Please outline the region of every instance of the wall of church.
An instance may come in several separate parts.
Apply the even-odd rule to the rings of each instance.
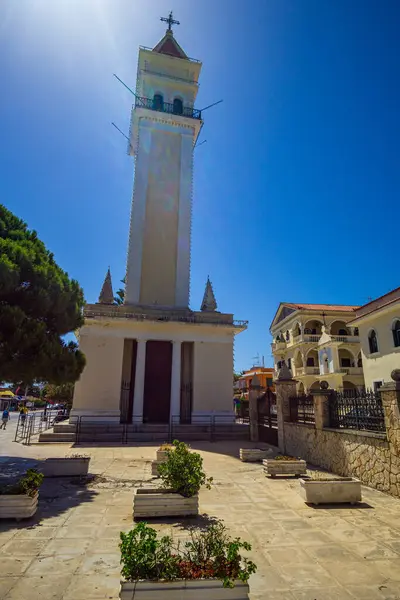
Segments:
[[[163,306],[175,306],[178,231],[180,176],[181,135],[155,129],[151,133],[151,142],[147,186],[145,219],[143,237],[140,300],[141,304],[157,304]]]
[[[233,340],[230,342],[195,342],[194,347],[193,401],[193,413],[224,411],[232,413],[233,407],[232,400],[233,396],[232,387],[233,383]]]
[[[75,385],[73,404],[73,415],[88,412],[95,414],[103,411],[110,414],[115,412],[119,422],[121,378],[123,360],[124,338],[98,335],[91,331],[89,336],[82,330],[80,334],[79,346],[86,357],[86,366],[79,380]]]

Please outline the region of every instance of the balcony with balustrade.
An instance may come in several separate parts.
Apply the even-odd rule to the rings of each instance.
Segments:
[[[182,100],[178,98],[175,99],[173,103],[165,102],[160,94],[156,94],[153,98],[149,98],[136,96],[135,103],[135,108],[143,108],[155,111],[189,118],[199,120],[201,120],[201,110],[195,108],[190,106],[184,106]]]

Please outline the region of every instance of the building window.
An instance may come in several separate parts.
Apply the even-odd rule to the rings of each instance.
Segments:
[[[176,114],[182,114],[183,112],[183,103],[181,99],[179,98],[175,98],[173,102],[173,113]]]
[[[348,335],[348,331],[345,329],[339,329],[338,334],[339,335],[344,336]]]
[[[314,357],[308,357],[306,362],[306,366],[309,367],[314,367],[315,365]]]
[[[282,363],[283,362],[279,361],[277,363],[277,368],[279,371],[282,367]]]
[[[361,355],[358,359],[357,364],[358,367],[362,367],[362,360]]]
[[[163,100],[163,96],[160,94],[154,94],[153,101],[153,109],[155,110],[162,111],[163,109],[164,102]]]
[[[359,328],[355,327],[357,328],[354,328],[354,336],[359,336]]]
[[[378,351],[378,345],[376,333],[373,329],[369,334],[368,338],[369,344],[369,349],[371,354],[379,352]]]
[[[287,365],[290,370],[291,368],[291,358],[288,358],[287,361]]]
[[[351,359],[349,358],[342,358],[341,361],[341,367],[347,368],[351,367]]]
[[[374,381],[373,384],[374,388],[374,392],[377,392],[382,385],[384,383],[381,381]]]
[[[290,339],[290,334],[288,330],[286,332],[286,341],[289,341]]]
[[[400,347],[400,320],[396,320],[393,326],[393,331],[392,329],[394,345],[396,347]]]

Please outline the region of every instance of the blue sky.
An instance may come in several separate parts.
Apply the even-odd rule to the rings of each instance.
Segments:
[[[108,264],[111,268],[115,286],[124,275],[134,163],[126,154],[126,142],[110,124],[112,120],[127,132],[132,96],[111,76],[114,72],[134,88],[139,45],[154,46],[166,30],[159,19],[172,8],[181,25],[175,29],[177,39],[188,54],[203,61],[198,108],[221,99],[225,102],[204,113],[203,145],[196,150],[193,222],[191,307],[199,308],[207,275],[212,279],[220,310],[250,321],[249,330],[238,337],[235,346],[236,368],[249,368],[257,352],[271,365],[269,325],[280,301],[361,304],[399,285],[399,240],[400,36],[400,3],[395,0],[252,0],[173,0],[69,0],[0,0],[0,106],[1,122],[0,177],[2,202],[37,231],[65,270],[82,284],[88,302],[96,301]]]

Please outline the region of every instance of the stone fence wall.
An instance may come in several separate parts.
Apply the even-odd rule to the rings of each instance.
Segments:
[[[314,401],[315,425],[290,422],[289,397],[295,395],[296,382],[292,379],[276,382],[279,435],[279,448],[282,453],[301,457],[311,464],[321,467],[341,476],[355,476],[365,484],[377,489],[400,497],[400,380],[381,387],[381,395],[385,418],[386,434],[356,430],[334,429],[329,426],[329,405],[330,391],[321,389],[313,394]]]

